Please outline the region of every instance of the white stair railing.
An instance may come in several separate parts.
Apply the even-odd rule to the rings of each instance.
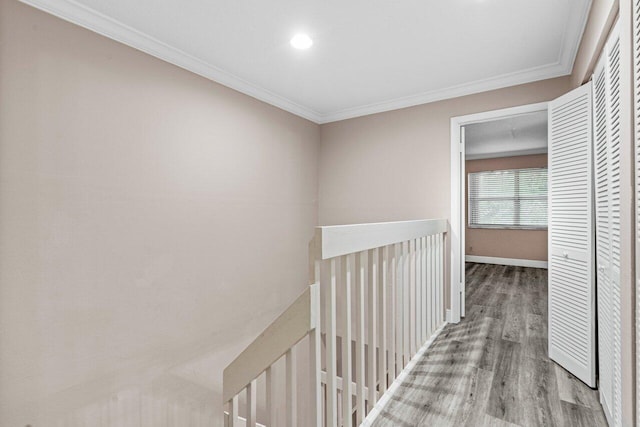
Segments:
[[[286,359],[285,426],[333,427],[361,425],[376,403],[419,350],[444,323],[444,288],[446,219],[318,227],[310,246],[311,286],[289,309],[260,335],[224,372],[224,401],[229,407],[228,425],[275,426],[273,416],[272,366],[284,354]],[[297,383],[295,373],[295,345],[308,336],[309,350],[301,364],[309,369],[309,378]],[[256,379],[262,375],[266,377],[264,417],[258,425],[256,418]],[[299,422],[296,395],[308,405],[303,422]],[[238,396],[241,392],[246,394],[245,417],[241,419],[238,413]]]
[[[297,389],[296,348],[300,341],[309,336],[311,343],[317,343],[320,304],[318,285],[310,285],[293,304],[258,336],[223,372],[223,401],[227,407],[225,425],[230,427],[266,425],[270,427],[276,425],[276,397],[274,372],[272,368],[284,355],[285,365],[284,425],[289,426],[297,426]],[[264,393],[260,393],[264,404],[264,418],[259,425],[257,420],[258,398],[258,378],[264,375],[265,386]],[[244,417],[240,417],[239,408],[240,394],[245,394]]]
[[[444,238],[447,228],[446,220],[423,220],[415,221],[318,227],[311,245],[314,261],[314,283],[320,283],[321,317],[321,333],[324,338],[324,357],[315,356],[324,361],[322,385],[326,399],[323,410],[323,420],[315,425],[330,427],[360,425],[380,397],[389,387],[409,361],[444,321]]]

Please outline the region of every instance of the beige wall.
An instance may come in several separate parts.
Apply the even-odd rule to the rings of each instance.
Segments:
[[[203,409],[210,420],[209,408],[219,408],[222,368],[303,290],[307,283],[307,245],[316,224],[319,126],[12,0],[0,0],[0,371],[0,426],[81,425],[80,418],[96,426],[95,414],[127,413],[141,403],[140,390],[150,390],[178,411],[185,406]],[[83,407],[62,424],[43,414]],[[135,425],[135,418],[113,424]],[[170,401],[173,389],[180,400]]]
[[[482,256],[547,261],[547,230],[484,229],[468,227],[468,209],[465,209],[466,223],[467,224],[465,237],[466,255]],[[543,167],[547,167],[547,154],[473,160],[466,161],[467,183],[469,173],[475,172],[510,169]],[[468,194],[464,199],[468,201]]]

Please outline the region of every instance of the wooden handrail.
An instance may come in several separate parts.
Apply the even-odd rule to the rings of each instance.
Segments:
[[[319,325],[320,319],[320,304],[319,285],[315,284],[309,286],[297,300],[293,303],[272,323],[223,371],[223,402],[227,402],[243,390],[252,381],[268,368]]]
[[[316,227],[315,234],[310,247],[311,251],[316,258],[324,260],[347,254],[354,253],[381,247],[392,244],[435,234],[447,232],[447,223],[446,219],[422,220],[372,223]]]

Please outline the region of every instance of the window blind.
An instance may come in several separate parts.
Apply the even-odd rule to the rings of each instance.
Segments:
[[[502,228],[543,229],[547,228],[547,168],[527,168],[469,173],[468,178],[468,222],[470,228]]]

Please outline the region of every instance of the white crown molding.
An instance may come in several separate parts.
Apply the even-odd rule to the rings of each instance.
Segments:
[[[568,70],[567,74],[571,74],[573,70],[574,64],[587,23],[593,0],[588,0],[584,5],[584,7],[579,11],[580,15],[576,20],[569,23],[565,28],[561,44],[559,63]]]
[[[583,8],[580,18],[565,27],[559,60],[555,63],[464,84],[371,104],[349,108],[323,114],[269,91],[197,58],[120,22],[72,0],[19,0],[24,3],[129,46],[274,106],[316,123],[321,124],[419,105],[532,82],[567,75],[571,73],[582,35],[587,22],[591,0]]]
[[[19,0],[24,3],[119,42],[151,55],[165,61],[257,99],[319,124],[321,117],[317,112],[267,90],[214,66],[120,22],[72,0]]]
[[[559,63],[538,67],[459,85],[386,101],[342,110],[321,116],[321,124],[333,122],[368,115],[415,106],[448,99],[504,88],[546,79],[568,75],[572,71]]]

